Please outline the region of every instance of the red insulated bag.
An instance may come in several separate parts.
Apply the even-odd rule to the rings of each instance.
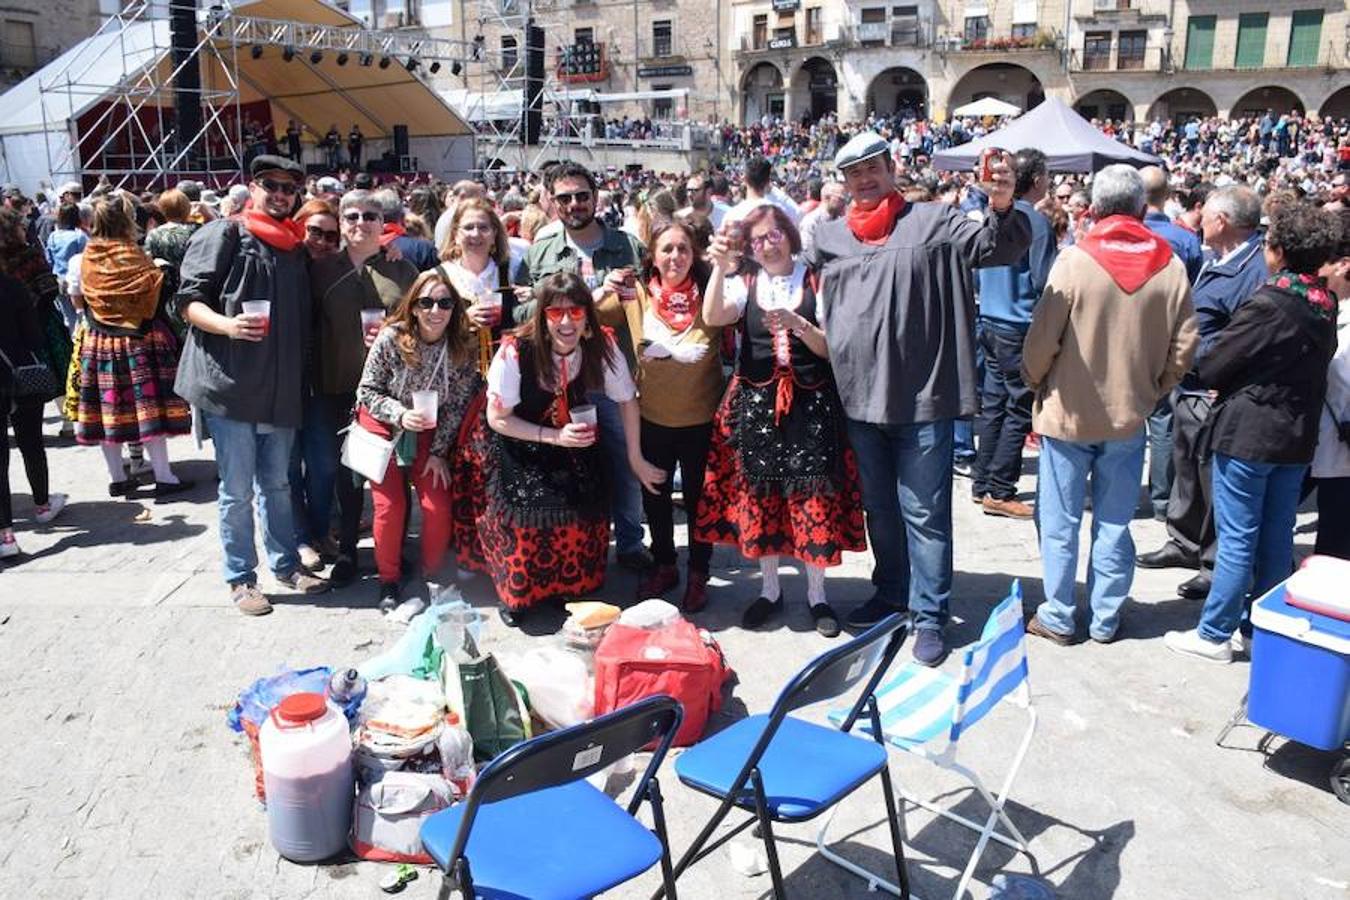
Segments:
[[[609,627],[597,648],[595,658],[595,715],[602,715],[653,695],[668,694],[682,703],[684,710],[682,723],[674,739],[674,746],[688,746],[697,742],[702,735],[710,715],[720,709],[722,684],[731,673],[715,640],[702,634],[692,623],[680,618],[658,629],[642,629],[615,623]]]

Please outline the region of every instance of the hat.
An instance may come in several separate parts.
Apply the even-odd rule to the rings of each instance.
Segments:
[[[889,147],[886,141],[874,131],[865,131],[860,133],[847,142],[836,154],[834,160],[836,168],[842,169],[871,158],[888,152]]]
[[[343,193],[344,189],[340,180],[332,176],[323,176],[317,182],[315,188],[316,192],[322,194],[328,193],[337,194]]]
[[[175,188],[185,195],[190,202],[200,202],[203,188],[202,183],[189,179],[179,180]]]
[[[298,163],[288,158],[277,155],[263,154],[254,158],[250,165],[250,176],[255,178],[265,172],[272,171],[279,171],[292,175],[298,180],[304,180],[304,170]]]
[[[200,195],[200,202],[204,205],[209,206],[214,208],[218,208],[220,204],[220,199],[217,193],[212,190],[203,190]]]
[[[58,197],[65,194],[74,194],[78,196],[83,196],[83,185],[78,181],[71,181],[61,185],[57,193]]]

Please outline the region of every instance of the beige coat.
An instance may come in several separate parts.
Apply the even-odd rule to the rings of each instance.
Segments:
[[[1198,343],[1189,282],[1182,262],[1176,256],[1134,294],[1126,294],[1088,253],[1074,246],[1059,253],[1024,343],[1023,378],[1034,391],[1033,428],[1037,433],[1062,440],[1086,443],[1123,439],[1135,434],[1161,397],[1173,388],[1189,368]]]

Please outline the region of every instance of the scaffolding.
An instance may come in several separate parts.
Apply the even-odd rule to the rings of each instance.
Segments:
[[[260,55],[262,47],[281,46],[289,54],[327,52],[356,57],[359,65],[371,65],[377,57],[384,68],[393,59],[413,72],[419,65],[437,71],[442,63],[463,64],[470,52],[464,42],[430,38],[410,33],[259,18],[236,14],[229,4],[199,11],[194,0],[175,0],[170,4],[141,0],[127,4],[103,23],[98,32],[73,55],[38,76],[48,170],[57,182],[89,176],[107,180],[117,187],[152,188],[190,177],[218,187],[238,180],[245,173],[246,153],[241,86],[250,82],[240,66],[240,52]],[[194,134],[180,135],[166,113],[174,108],[176,79],[187,65],[201,65],[202,83],[198,91],[203,123]],[[198,24],[191,55],[174,65],[169,22],[163,15],[177,8],[176,2],[192,7]],[[121,59],[121,72],[110,87],[104,58],[112,51]],[[106,106],[82,126],[78,121],[95,99]],[[54,143],[52,133],[65,129],[69,140]],[[374,122],[380,120],[354,100],[347,98]],[[341,90],[331,79],[324,78],[336,92]]]

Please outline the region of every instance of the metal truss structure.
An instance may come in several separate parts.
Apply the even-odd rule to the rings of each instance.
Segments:
[[[195,0],[142,0],[128,4],[105,21],[91,42],[57,69],[40,74],[39,88],[49,171],[56,182],[90,176],[105,178],[117,187],[149,188],[192,177],[217,187],[237,180],[246,169],[240,85],[249,83],[239,56],[255,47],[283,46],[305,55],[317,50],[352,55],[360,65],[396,60],[412,72],[418,65],[438,69],[443,62],[464,64],[470,55],[464,42],[430,38],[402,32],[339,27],[236,15],[227,4],[198,12]],[[202,127],[194,134],[178,134],[165,114],[174,107],[176,79],[186,66],[214,61],[215,65],[203,65],[201,87]],[[165,10],[172,11],[179,2],[193,7],[198,25],[192,54],[166,71],[162,60],[174,60]],[[106,100],[106,106],[81,129],[72,116],[92,99]],[[109,52],[119,54],[123,70],[110,88],[106,72]],[[68,141],[53,142],[53,130],[67,130]],[[335,91],[342,92],[337,84],[325,78]]]

